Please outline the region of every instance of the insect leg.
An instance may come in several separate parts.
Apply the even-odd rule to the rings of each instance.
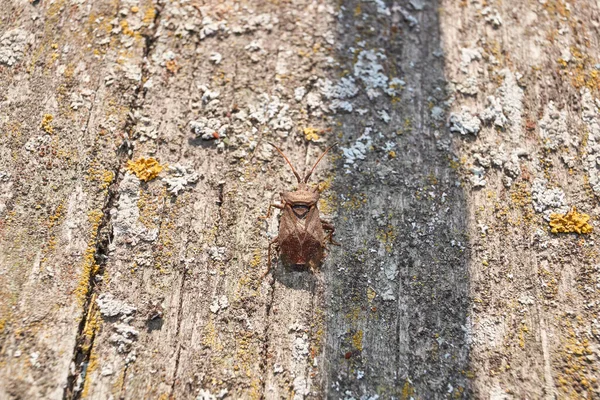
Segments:
[[[280,204],[278,204],[272,203],[274,204],[270,204],[268,210],[267,215],[257,217],[260,219],[266,219],[270,217],[271,210],[273,207],[277,208],[281,210],[284,209],[284,206]]]
[[[339,246],[342,245],[339,243],[334,241],[333,239],[333,235],[335,231],[335,228],[333,224],[329,222],[325,221],[321,219],[322,226],[324,230],[329,231],[328,235],[325,237],[326,241],[329,240],[329,243]]]
[[[268,251],[267,268],[266,272],[262,275],[261,280],[270,272],[272,262],[271,255],[271,248],[273,244],[278,244],[278,242],[279,238],[277,236],[274,240],[269,243],[268,247]]]

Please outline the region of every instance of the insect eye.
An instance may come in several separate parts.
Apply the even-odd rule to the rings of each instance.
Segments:
[[[296,216],[301,219],[305,217],[310,209],[310,207],[309,206],[301,205],[295,205],[291,207],[293,211]]]

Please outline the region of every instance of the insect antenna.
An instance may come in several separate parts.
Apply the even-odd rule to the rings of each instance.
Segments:
[[[316,167],[322,159],[329,151],[331,149],[338,144],[338,141],[327,148],[319,158],[313,166],[311,170],[307,173],[304,179],[304,183],[308,183],[308,181],[309,179]]]
[[[301,184],[301,178],[297,171],[296,171],[294,167],[288,158],[279,147],[270,142],[267,142],[276,149],[282,156],[291,168],[299,184],[300,182]]]

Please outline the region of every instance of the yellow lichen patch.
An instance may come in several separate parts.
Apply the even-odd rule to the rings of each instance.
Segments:
[[[330,188],[334,177],[332,176],[334,175],[330,175],[324,180],[318,183],[317,190],[318,188],[319,193],[322,193]]]
[[[92,351],[87,368],[86,373],[86,379],[85,379],[83,388],[81,396],[82,398],[86,398],[89,392],[90,384],[91,381],[90,376],[93,371],[97,369],[98,365],[98,357],[95,351]]]
[[[155,8],[151,7],[149,8],[148,8],[144,14],[144,18],[143,16],[142,21],[145,25],[149,25],[154,22],[154,20],[156,16],[156,12]]]
[[[84,328],[82,332],[83,338],[83,342],[81,346],[82,351],[85,353],[89,351],[93,340],[100,327],[101,319],[99,310],[96,304],[96,295],[93,295],[89,305],[88,312],[88,317],[85,324]]]
[[[51,114],[44,114],[43,119],[42,117],[41,127],[46,133],[50,134],[54,133],[54,130],[52,125],[53,117]]]
[[[593,344],[590,344],[588,339],[581,336],[581,330],[586,324],[583,318],[579,315],[573,320],[564,314],[562,320],[562,325],[566,332],[566,337],[563,338],[562,348],[559,353],[559,357],[562,362],[557,380],[559,384],[559,389],[566,394],[571,395],[569,398],[592,398],[584,395],[586,391],[589,394],[593,387],[597,385],[597,377],[596,368],[590,364],[590,357],[594,358]]]
[[[96,274],[99,268],[95,261],[95,256],[98,231],[102,220],[103,214],[101,210],[96,209],[89,212],[88,217],[91,227],[90,239],[88,241],[88,246],[84,253],[82,271],[78,284],[74,291],[79,304],[83,305],[88,294],[91,277]]]
[[[351,310],[345,315],[346,319],[353,323],[361,319],[361,315],[362,310],[360,306],[353,306]],[[355,301],[359,301],[357,300],[352,300]]]
[[[376,292],[370,287],[368,287],[367,290],[367,298],[369,302],[369,303],[373,301],[376,296]]]
[[[64,218],[65,212],[64,201],[61,201],[56,208],[54,214],[49,217],[48,229],[49,228],[50,229],[54,227],[63,216]]]
[[[101,190],[107,189],[113,181],[115,177],[114,172],[104,169],[98,168],[100,167],[100,163],[96,158],[90,162],[90,165],[87,171],[87,180],[98,184]]]
[[[320,211],[325,214],[329,214],[333,212],[338,208],[337,199],[334,193],[328,192],[331,187],[334,177],[333,175],[329,175],[324,181],[319,182],[317,186],[317,190],[323,195],[319,201],[318,206]]]
[[[358,330],[352,337],[352,343],[355,349],[362,351],[363,349],[363,338],[364,334],[362,330]]]
[[[317,133],[319,129],[312,127],[307,127],[303,129],[303,132],[307,141],[316,141],[320,139],[320,137]]]
[[[574,46],[570,48],[570,53],[571,57],[567,60],[561,58],[556,61],[560,66],[560,73],[566,76],[570,77],[571,83],[575,88],[580,89],[586,87],[593,91],[600,89],[600,75],[595,67],[597,64],[597,60],[582,51],[578,47]]]
[[[157,197],[150,193],[144,190],[139,190],[139,199],[137,203],[139,211],[139,216],[138,220],[148,229],[154,229],[158,228],[158,224],[160,220],[160,213],[163,196],[157,198]]]
[[[523,323],[520,329],[518,337],[519,339],[519,347],[523,349],[525,346],[525,336],[529,331],[528,327]]]
[[[220,343],[215,325],[213,320],[211,319],[203,329],[202,342],[203,345],[212,349],[216,351],[221,351],[223,347]]]
[[[135,34],[135,32],[130,28],[127,20],[122,20],[120,23],[120,25],[122,29],[123,34],[133,37]]]
[[[401,397],[399,397],[403,400],[407,400],[413,398],[415,394],[414,388],[408,380],[407,380],[403,386],[402,391]]]
[[[0,335],[4,332],[6,325],[8,321],[8,317],[3,317],[5,318],[0,319]],[[3,315],[6,315],[7,313],[3,311]]]
[[[390,152],[389,150],[388,157],[389,159],[393,159],[397,157],[397,155],[395,151],[391,150]]]
[[[552,233],[569,233],[588,234],[592,232],[593,228],[588,222],[590,218],[588,214],[579,213],[574,206],[573,209],[564,215],[553,213],[550,217],[551,219],[549,223],[550,224]]]
[[[523,207],[531,204],[531,193],[527,189],[525,182],[518,182],[513,185],[513,188],[510,193],[511,199],[514,205]]]
[[[157,177],[160,172],[162,171],[165,166],[159,164],[158,160],[154,158],[145,158],[141,157],[134,161],[129,160],[127,163],[127,168],[130,172],[135,174],[140,180],[145,181],[149,181]]]
[[[390,224],[386,227],[378,230],[376,237],[379,241],[385,245],[386,252],[390,253],[392,250],[394,241],[398,237],[394,226]]]
[[[547,10],[550,15],[555,16],[559,16],[566,19],[570,16],[570,10],[564,1],[560,0],[550,0],[543,3],[543,7]]]
[[[464,398],[464,394],[465,388],[461,386],[459,386],[455,388],[453,392],[452,397],[456,399],[460,399]]]
[[[559,58],[557,61],[557,62],[562,68],[566,68],[568,67],[568,63],[562,58]]]
[[[261,250],[259,249],[255,249],[254,252],[253,257],[250,264],[254,268],[258,267],[261,263]]]
[[[102,170],[100,189],[104,189],[108,188],[113,181],[115,176],[114,172],[106,170],[104,170],[103,172]]]
[[[356,210],[360,208],[365,204],[366,204],[367,200],[366,194],[362,193],[361,193],[357,195],[353,194],[347,199],[340,204],[347,210]]]

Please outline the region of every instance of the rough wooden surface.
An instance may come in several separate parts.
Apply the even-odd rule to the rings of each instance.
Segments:
[[[239,2],[235,1],[6,1],[0,23],[0,398],[196,399],[241,398],[421,399],[442,398],[598,398],[600,275],[596,233],[552,233],[549,220],[577,206],[597,231],[600,155],[600,3],[592,1],[448,1],[444,0]],[[259,279],[267,266],[267,242],[277,234],[277,214],[265,221],[258,219],[280,192],[294,187],[293,175],[266,141],[279,142],[299,170],[309,167],[327,145],[339,140],[340,146],[318,169],[314,182],[321,182],[321,212],[336,225],[336,240],[319,274],[280,265],[265,279]],[[156,177],[135,174],[131,162],[153,157],[164,167]]]

